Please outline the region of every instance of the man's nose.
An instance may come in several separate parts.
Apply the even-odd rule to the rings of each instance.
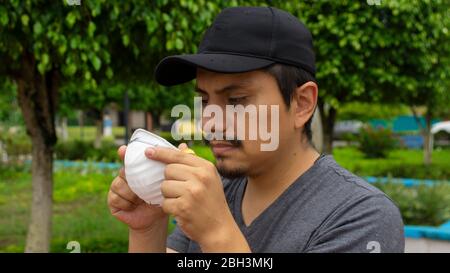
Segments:
[[[202,127],[204,127],[208,123],[211,133],[218,135],[222,134],[224,139],[225,138],[225,134],[228,130],[232,130],[234,126],[234,120],[233,113],[227,113],[226,108],[225,106],[221,107],[214,107],[213,111],[214,110],[212,115],[202,115]]]

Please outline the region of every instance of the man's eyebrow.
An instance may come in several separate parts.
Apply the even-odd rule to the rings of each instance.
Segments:
[[[217,94],[233,91],[239,89],[247,88],[246,87],[250,84],[247,82],[242,82],[238,84],[231,84],[214,91]],[[197,92],[202,93],[207,93],[206,91],[197,86],[196,85],[195,89]]]
[[[197,86],[195,86],[195,91],[199,93],[203,93],[207,94],[207,92],[206,91],[202,89]]]

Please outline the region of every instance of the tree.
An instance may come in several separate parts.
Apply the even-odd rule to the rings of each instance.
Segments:
[[[66,88],[68,92],[81,92],[77,95],[88,100],[90,93],[109,80],[126,83],[142,83],[151,82],[154,67],[159,60],[166,55],[187,51],[195,51],[199,35],[212,20],[219,8],[217,4],[204,1],[174,1],[162,0],[149,3],[141,1],[81,1],[81,6],[68,6],[65,1],[24,1],[13,0],[2,4],[0,8],[0,57],[3,65],[0,69],[0,75],[13,80],[17,86],[17,94],[28,134],[32,142],[32,170],[33,198],[25,252],[49,252],[51,233],[53,148],[56,142],[55,117],[61,89],[70,84],[77,84],[78,88]]]
[[[431,164],[431,119],[449,111],[450,99],[450,36],[449,32],[450,22],[450,2],[441,0],[431,1],[426,0],[414,1],[399,0],[397,1],[388,1],[379,7],[385,28],[380,40],[379,45],[375,53],[378,57],[378,61],[374,60],[370,63],[369,77],[373,79],[373,88],[379,92],[381,101],[392,103],[403,103],[409,105],[417,117],[416,106],[425,106],[425,125],[417,119],[420,130],[424,137],[424,164]]]
[[[323,151],[330,154],[332,150],[333,130],[338,113],[339,106],[343,103],[359,100],[368,100],[372,98],[371,89],[367,88],[367,64],[369,58],[378,58],[371,49],[374,45],[368,46],[375,43],[374,34],[380,36],[383,30],[381,20],[367,4],[356,1],[316,1],[294,2],[286,1],[280,3],[279,7],[292,13],[305,23],[312,33],[316,56],[317,77],[319,88],[319,101],[318,106],[322,120],[323,136]]]
[[[432,147],[431,122],[433,118],[450,113],[450,35],[449,31],[450,25],[450,2],[437,0],[438,1],[416,1],[412,6],[410,1],[400,1],[388,3],[389,11],[387,18],[387,24],[395,27],[398,31],[389,33],[390,38],[403,45],[396,49],[396,59],[392,60],[393,65],[398,68],[401,75],[405,77],[404,81],[408,91],[404,93],[405,86],[399,84],[394,80],[390,89],[400,91],[400,100],[410,105],[424,139],[424,163],[427,165],[431,164]],[[425,125],[419,120],[415,106],[425,106]],[[403,32],[399,34],[401,27]]]
[[[425,100],[423,94],[429,99],[430,90],[439,90],[434,97],[441,101],[442,95],[448,87],[448,67],[448,34],[449,2],[444,0],[440,1],[420,0],[412,1],[400,0],[398,1],[381,1],[379,5],[370,5],[364,1],[335,1],[273,2],[278,6],[289,11],[305,22],[313,35],[316,54],[317,78],[319,85],[319,107],[323,121],[324,141],[324,151],[328,153],[332,152],[333,129],[340,105],[344,103],[357,101],[395,103],[408,101],[422,104]]]

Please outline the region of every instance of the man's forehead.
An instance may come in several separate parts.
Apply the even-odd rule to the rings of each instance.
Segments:
[[[197,71],[196,85],[196,89],[199,91],[219,92],[234,89],[246,88],[250,88],[254,87],[260,83],[261,78],[256,71],[240,73],[219,73],[198,68]]]

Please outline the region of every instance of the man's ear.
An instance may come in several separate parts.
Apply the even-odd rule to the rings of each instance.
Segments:
[[[291,108],[293,112],[295,118],[294,125],[296,129],[303,127],[306,122],[310,119],[314,112],[317,104],[318,91],[318,87],[316,83],[310,81],[296,88],[293,94],[291,102]]]

